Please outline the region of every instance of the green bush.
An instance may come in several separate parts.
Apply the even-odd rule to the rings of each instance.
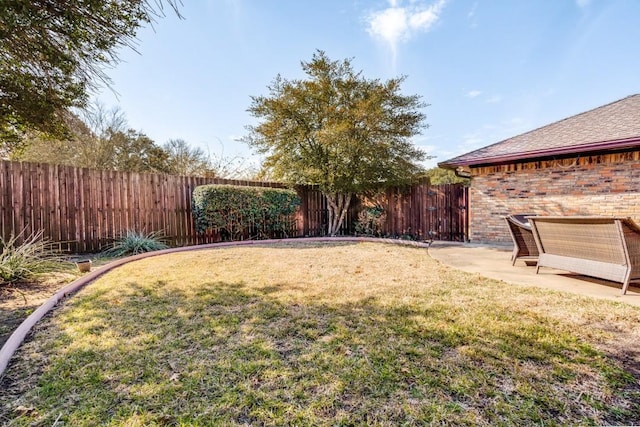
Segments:
[[[288,233],[295,221],[293,215],[300,204],[300,197],[292,190],[258,187],[249,187],[222,185],[205,185],[196,187],[193,194],[193,213],[197,231],[202,233],[208,229],[217,229],[224,240],[236,240],[244,236],[263,238],[288,237]]]
[[[133,255],[170,248],[162,240],[161,232],[153,232],[146,234],[145,233],[133,230],[127,230],[122,236],[115,240],[111,247],[104,252],[104,255],[118,257]]]
[[[14,236],[7,240],[0,238],[0,284],[6,284],[34,278],[39,274],[64,270],[70,267],[71,264],[63,259],[58,251],[53,247],[51,242],[43,238],[44,230],[39,230],[24,239],[24,243],[18,244],[21,234]]]

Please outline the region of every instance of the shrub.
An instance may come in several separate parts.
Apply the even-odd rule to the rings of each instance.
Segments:
[[[111,247],[104,252],[104,255],[117,257],[126,256],[170,248],[162,240],[162,236],[160,232],[153,232],[146,234],[145,233],[133,230],[127,230],[122,236],[115,240]]]
[[[28,236],[21,244],[17,243],[22,233],[16,236],[11,236],[7,241],[0,237],[0,284],[6,284],[31,279],[39,274],[64,270],[68,268],[71,264],[62,258],[58,250],[53,247],[51,242],[47,239],[43,238],[44,230],[40,230]]]
[[[383,226],[386,221],[386,214],[383,208],[378,206],[374,206],[370,207],[367,207],[358,213],[358,218],[355,223],[355,230],[356,234],[379,237],[383,235]]]
[[[217,229],[221,234],[224,240],[236,240],[243,236],[268,237],[286,237],[294,221],[293,215],[300,204],[300,197],[292,190],[257,187],[251,187],[220,185],[203,185],[195,188],[193,195],[193,213],[197,231],[202,233],[208,229]]]

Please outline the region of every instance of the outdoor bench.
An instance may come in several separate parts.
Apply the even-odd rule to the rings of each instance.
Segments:
[[[640,229],[630,218],[589,216],[531,216],[527,218],[532,227],[533,234],[539,253],[536,274],[541,267],[549,267],[612,281],[622,283],[622,294],[626,293],[630,281],[640,279]]]

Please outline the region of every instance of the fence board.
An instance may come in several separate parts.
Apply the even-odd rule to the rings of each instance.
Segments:
[[[12,217],[9,210],[11,206],[11,195],[10,191],[8,191],[10,185],[8,180],[9,176],[7,165],[4,163],[0,163],[0,188],[8,190],[5,191],[0,192],[0,226],[2,230],[7,229],[13,229],[13,224],[11,223],[13,215]]]

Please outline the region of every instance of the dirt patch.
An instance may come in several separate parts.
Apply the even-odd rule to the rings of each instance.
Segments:
[[[46,279],[40,282],[22,282],[5,285],[0,286],[0,347],[4,344],[16,328],[36,309],[59,290],[69,283],[77,278],[78,274],[64,273],[57,274],[48,276]]]
[[[0,349],[16,328],[32,313],[54,294],[70,283],[88,273],[79,271],[75,263],[80,261],[91,260],[91,270],[101,267],[116,259],[109,257],[77,254],[73,254],[68,257],[68,268],[58,272],[54,272],[39,276],[36,280],[7,284],[0,284]]]
[[[635,390],[640,390],[640,343],[638,331],[627,331],[618,327],[610,328],[605,326],[602,330],[609,331],[614,330],[616,335],[614,339],[610,340],[599,346],[600,350],[612,358],[618,361],[625,369],[630,374],[636,378]]]

